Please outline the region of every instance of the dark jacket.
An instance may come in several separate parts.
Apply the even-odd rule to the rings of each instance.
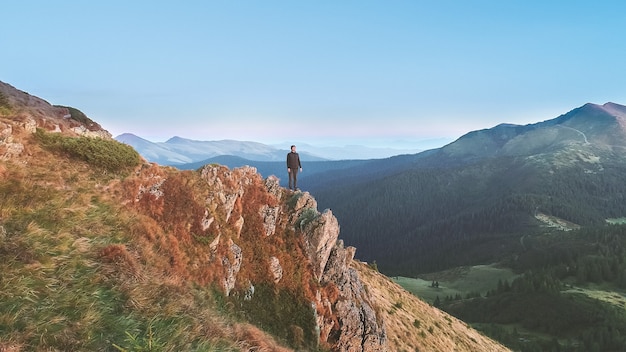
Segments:
[[[297,152],[289,152],[286,159],[287,167],[291,169],[296,169],[301,168],[301,165],[299,156]]]

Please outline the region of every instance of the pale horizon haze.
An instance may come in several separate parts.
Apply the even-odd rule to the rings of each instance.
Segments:
[[[157,143],[175,136],[197,140],[230,139],[275,144],[356,145],[411,148],[426,145],[439,146],[473,130],[491,128],[501,123],[526,124],[552,119],[586,103],[602,104],[609,102],[626,105],[626,47],[621,41],[626,29],[626,2],[614,1],[244,1],[41,1],[24,0],[3,3],[0,25],[0,80],[55,104],[78,108],[114,135],[130,133]]]

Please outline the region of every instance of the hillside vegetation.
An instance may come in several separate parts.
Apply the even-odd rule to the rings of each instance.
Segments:
[[[72,109],[53,105],[0,82],[0,93],[5,97],[0,117],[0,285],[0,351],[366,351],[509,350],[450,315],[417,299],[370,266],[353,260],[355,249],[338,240],[339,224],[330,211],[319,213],[315,199],[308,193],[285,191],[275,178],[264,179],[252,168],[229,169],[218,165],[206,165],[198,169],[183,171],[144,162],[132,148],[112,140],[107,132]],[[392,307],[388,298],[395,297]]]
[[[342,222],[347,241],[363,249],[358,252],[363,260],[375,260],[385,274],[408,276],[458,266],[497,261],[521,249],[520,237],[525,234],[539,233],[544,230],[535,215],[542,212],[566,219],[583,226],[606,224],[606,218],[616,218],[626,213],[626,204],[623,200],[626,189],[623,177],[626,172],[626,164],[603,163],[601,172],[588,172],[585,166],[575,166],[552,174],[548,168],[529,166],[526,160],[501,158],[476,164],[444,169],[416,169],[347,189],[332,189],[316,191],[321,205],[331,207]]]

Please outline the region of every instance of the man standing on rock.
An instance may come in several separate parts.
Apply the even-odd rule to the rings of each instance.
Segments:
[[[287,168],[289,176],[289,189],[294,191],[298,190],[297,185],[297,177],[298,171],[302,171],[302,168],[299,156],[296,150],[296,146],[292,144],[291,148],[291,152],[287,154],[286,163],[287,161]]]

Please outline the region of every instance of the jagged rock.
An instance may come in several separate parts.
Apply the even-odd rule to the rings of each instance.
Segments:
[[[14,142],[13,137],[13,129],[12,125],[0,122],[0,159],[5,160],[10,159],[11,157],[20,155],[23,152],[24,148],[23,144]]]
[[[270,194],[274,195],[275,198],[280,199],[283,193],[283,189],[280,185],[280,181],[275,175],[271,175],[265,179],[265,185],[267,189]]]
[[[84,126],[85,125],[81,125],[76,127],[71,128],[72,131],[79,135],[87,137],[96,138],[111,139],[112,135],[107,131],[103,130],[91,130]]]
[[[274,234],[276,229],[276,223],[278,219],[280,208],[279,206],[273,207],[268,206],[270,205],[264,204],[261,208],[259,212],[263,220],[263,226],[265,230],[265,235],[270,236]]]
[[[242,231],[245,220],[244,220],[243,216],[240,216],[234,225],[236,234],[236,236],[238,239],[241,235],[241,231]]]
[[[201,171],[201,176],[208,184],[211,191],[206,203],[211,211],[215,211],[219,208],[222,208],[225,219],[228,221],[234,209],[236,202],[243,193],[243,184],[248,181],[242,181],[242,177],[235,177],[235,172],[240,169],[230,170],[220,165],[205,165]]]
[[[299,192],[295,193],[293,197],[295,198],[294,207],[292,214],[290,216],[290,222],[295,224],[297,219],[301,216],[302,212],[308,209],[313,209],[317,212],[317,201],[307,192]]]
[[[203,231],[206,231],[208,229],[215,219],[215,218],[209,215],[211,214],[207,211],[209,210],[205,210],[204,218],[201,220],[202,226]]]
[[[270,269],[270,273],[271,273],[275,283],[277,283],[281,280],[283,275],[283,271],[282,267],[278,258],[274,256],[272,256],[269,263]]]
[[[236,168],[233,170],[234,172],[238,177],[241,181],[241,185],[248,185],[252,184],[254,179],[261,176],[258,173],[256,168],[251,166],[241,166],[243,167]]]
[[[222,200],[226,212],[226,216],[225,218],[228,223],[228,219],[229,220],[235,205],[239,197],[239,194],[226,194],[228,195],[223,195]]]
[[[4,153],[0,156],[0,159],[5,159],[5,160],[10,158],[21,154],[24,150],[24,146],[20,143],[8,143],[4,145],[5,149]]]
[[[338,241],[337,245],[333,247],[320,284],[332,283],[339,289],[338,301],[334,304],[334,310],[341,328],[332,337],[337,341],[335,345],[337,350],[346,351],[364,352],[369,351],[384,351],[386,344],[386,333],[383,323],[378,321],[372,302],[372,299],[365,288],[356,271],[350,267],[350,263],[353,259],[355,249],[352,247],[344,248],[343,241]]]
[[[135,201],[139,201],[144,193],[149,193],[153,195],[157,199],[163,196],[164,194],[161,188],[166,179],[158,175],[151,175],[152,180],[154,183],[147,185],[140,185],[137,196],[135,197]]]
[[[370,296],[364,287],[356,271],[350,266],[355,254],[355,247],[344,248],[343,241],[338,240],[340,230],[338,221],[329,208],[320,214],[316,209],[317,203],[308,193],[297,194],[298,198],[295,203],[294,214],[298,215],[291,217],[293,223],[301,229],[304,241],[305,250],[314,270],[314,274],[322,286],[333,285],[337,287],[339,295],[336,301],[332,302],[318,292],[314,306],[324,307],[323,311],[327,312],[325,316],[316,316],[321,341],[333,341],[333,350],[362,352],[377,351],[384,351],[387,344],[386,332],[383,323],[378,321]]]
[[[27,118],[23,125],[24,130],[30,133],[34,133],[36,132],[37,124],[35,120],[31,118]]]
[[[223,189],[223,186],[221,180],[218,176],[218,172],[221,167],[214,165],[205,165],[201,170],[201,176],[208,184],[211,189]]]
[[[226,295],[228,296],[233,288],[235,287],[237,273],[238,273],[241,267],[242,259],[242,251],[240,247],[235,244],[231,239],[229,242],[229,255],[222,258],[222,264],[225,269],[226,276],[224,278],[223,283]]]
[[[320,281],[328,260],[332,249],[335,245],[339,235],[339,223],[330,210],[327,210],[318,216],[305,226],[304,230],[305,236],[305,249],[309,258],[311,259],[313,265],[315,277]]]

